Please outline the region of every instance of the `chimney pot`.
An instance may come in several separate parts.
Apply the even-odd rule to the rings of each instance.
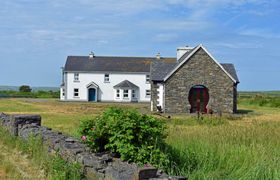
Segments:
[[[91,51],[89,55],[89,58],[93,58],[94,57],[94,53]]]
[[[161,58],[161,54],[159,52],[158,54],[157,52],[156,59],[160,59]]]
[[[186,53],[192,50],[193,48],[194,47],[185,46],[183,47],[178,47],[177,50],[177,61]]]

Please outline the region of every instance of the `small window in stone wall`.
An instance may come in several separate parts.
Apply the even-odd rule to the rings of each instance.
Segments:
[[[65,96],[65,89],[62,89],[62,96]]]
[[[80,89],[76,88],[74,90],[74,97],[79,97],[79,90]]]

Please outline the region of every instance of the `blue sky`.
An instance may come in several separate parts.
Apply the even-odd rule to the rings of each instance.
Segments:
[[[158,51],[164,56],[175,56],[177,47],[186,45],[193,46],[202,43],[219,62],[231,62],[235,64],[241,83],[238,90],[280,90],[280,2],[276,0],[122,0],[118,1],[112,0],[0,0],[0,78],[0,85],[17,85],[28,84],[34,86],[59,86],[61,79],[59,67],[63,66],[68,55],[88,55],[91,50],[97,55],[148,56],[155,56]]]

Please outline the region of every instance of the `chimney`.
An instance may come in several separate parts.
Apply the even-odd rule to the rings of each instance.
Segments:
[[[192,50],[193,48],[194,47],[185,46],[183,47],[178,47],[177,50],[177,61],[186,53]]]
[[[94,57],[94,53],[91,51],[89,55],[89,59],[93,59]]]
[[[156,59],[160,59],[161,58],[161,54],[159,52],[158,54],[157,52]]]

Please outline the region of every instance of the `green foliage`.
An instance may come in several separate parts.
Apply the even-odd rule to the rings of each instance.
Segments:
[[[58,91],[41,91],[43,90],[37,91],[28,92],[14,91],[10,90],[8,91],[0,91],[0,97],[5,98],[59,98],[60,94],[60,92]]]
[[[210,126],[206,125],[196,126],[176,126],[169,128],[169,135],[166,142],[171,146],[165,152],[172,160],[170,164],[167,168],[168,173],[187,176],[190,179],[280,179],[280,171],[279,150],[280,146],[279,141],[280,133],[280,122],[268,122],[266,123],[253,123],[249,126],[239,125],[241,126],[232,125],[229,123],[218,126]]]
[[[19,91],[22,92],[31,92],[32,90],[30,86],[26,85],[23,85],[19,87]]]
[[[162,152],[160,148],[164,146],[164,140],[165,136],[164,131],[166,127],[164,122],[151,116],[141,114],[134,110],[127,110],[119,108],[109,108],[101,115],[92,120],[83,121],[80,126],[80,130],[79,131],[82,136],[82,139],[95,151],[109,151],[118,155],[124,160],[141,164],[146,164],[150,163],[156,166],[161,166],[167,163],[166,156]]]
[[[258,106],[263,107],[269,107],[280,108],[280,96],[278,94],[274,94],[272,95],[268,93],[267,94],[263,93],[250,94],[248,93],[246,94],[241,94],[239,97],[239,104],[245,104]]]

